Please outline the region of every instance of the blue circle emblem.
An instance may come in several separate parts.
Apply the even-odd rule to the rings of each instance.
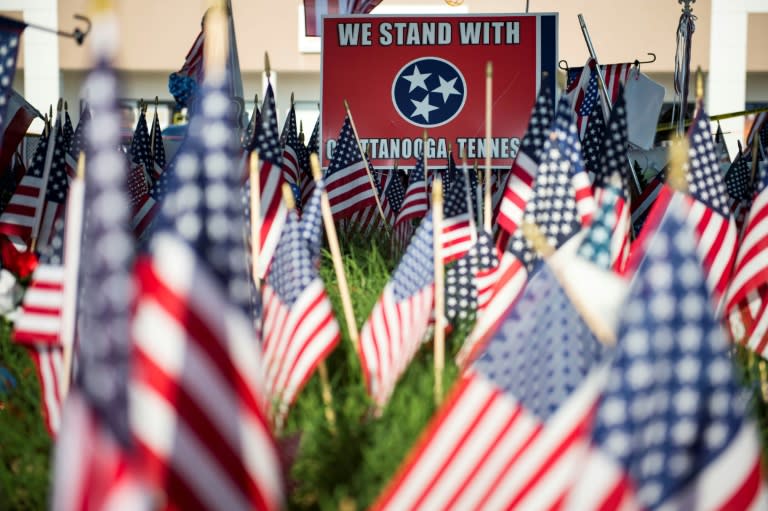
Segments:
[[[412,61],[403,66],[397,74],[392,85],[392,101],[397,111],[406,121],[417,126],[426,128],[440,126],[447,123],[456,117],[463,108],[466,98],[466,81],[457,67],[448,61],[437,57],[424,57]]]

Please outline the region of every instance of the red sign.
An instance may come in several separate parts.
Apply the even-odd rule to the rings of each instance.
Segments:
[[[424,130],[428,133],[427,154],[429,158],[445,159],[451,146],[455,156],[465,153],[470,160],[484,158],[486,65],[490,61],[493,65],[492,154],[494,167],[509,167],[525,131],[538,88],[542,83],[542,72],[547,72],[547,85],[554,90],[557,40],[557,14],[520,15],[432,16],[354,16],[325,18],[322,55],[322,101],[321,126],[323,165],[327,165],[345,116],[344,100],[348,102],[358,134],[366,151],[370,150],[374,166],[390,167],[396,159],[401,167],[412,166],[422,150]]]

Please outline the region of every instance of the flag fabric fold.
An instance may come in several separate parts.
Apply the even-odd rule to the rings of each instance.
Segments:
[[[257,271],[256,277],[263,279],[267,272],[276,248],[287,215],[287,211],[281,199],[281,190],[284,179],[282,152],[280,147],[276,108],[274,94],[271,84],[268,85],[261,114],[261,125],[256,135],[256,149],[259,155],[259,183],[260,213],[257,217],[259,228]]]
[[[392,276],[375,305],[360,333],[360,357],[367,390],[380,410],[386,405],[399,378],[405,371],[421,344],[428,325],[433,305],[434,285],[433,256],[433,226],[431,212],[421,222]]]
[[[39,381],[43,416],[48,433],[55,437],[58,433],[61,422],[62,381],[63,357],[60,339],[62,324],[62,308],[64,301],[63,285],[64,279],[63,252],[63,242],[64,222],[60,219],[55,226],[54,236],[49,246],[41,255],[23,299],[20,314],[15,320],[13,337],[14,341],[26,346],[34,363]]]

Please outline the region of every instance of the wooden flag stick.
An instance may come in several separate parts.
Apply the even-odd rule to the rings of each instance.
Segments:
[[[492,89],[493,69],[492,62],[488,60],[486,68],[486,91],[485,114],[485,165],[484,200],[484,227],[487,232],[491,232],[492,214],[491,177],[492,125]]]
[[[358,133],[356,129],[352,114],[347,101],[345,99],[344,104],[347,116],[349,117],[350,122],[358,147],[361,156],[369,179],[369,181],[374,193],[374,197],[380,214],[382,218],[384,225],[387,225],[386,218],[378,194],[371,171],[368,164],[368,161],[362,147]]]
[[[346,324],[349,337],[356,351],[359,351],[359,334],[356,323],[350,294],[342,260],[340,248],[327,193],[324,189],[321,199],[321,206],[324,224],[337,280]],[[319,160],[316,154],[310,154],[310,165],[313,177],[316,182],[321,181],[321,174]]]
[[[211,79],[215,83],[225,78],[229,42],[228,31],[228,26],[225,8],[221,0],[210,0],[211,6],[205,17],[205,31],[204,58],[203,63],[206,80]]]
[[[423,169],[425,184],[425,190],[428,194],[429,187],[428,186],[428,157],[427,148],[428,134],[426,129],[425,129],[422,136],[423,146]]]
[[[555,250],[535,223],[524,221],[521,227],[525,236],[542,256],[577,311],[598,340],[609,347],[616,344],[616,336],[609,326],[586,306],[575,291],[564,271],[559,265],[553,264],[552,260]]]
[[[85,155],[82,151],[79,156],[75,177],[70,184],[66,209],[66,217],[64,247],[64,280],[63,284],[64,298],[62,306],[62,328],[61,332],[62,356],[63,362],[60,376],[61,386],[61,403],[65,401],[70,384],[73,357],[74,339],[77,311],[78,281],[84,210],[84,199],[85,185],[84,181]]]
[[[434,343],[434,371],[435,375],[434,390],[435,403],[438,407],[443,401],[443,377],[445,362],[445,328],[444,321],[445,317],[444,270],[442,246],[443,200],[441,178],[437,176],[434,183],[432,192],[433,236],[434,250],[434,310],[435,318]]]
[[[321,385],[321,393],[325,410],[324,409],[325,416],[328,421],[331,430],[335,432],[336,417],[333,408],[333,402],[331,388],[329,380],[327,367],[324,359],[318,364],[318,369]],[[282,185],[282,193],[286,208],[290,211],[295,209],[296,205],[293,193],[289,184],[284,182]]]
[[[686,172],[686,167],[688,160],[688,154],[689,144],[686,136],[675,136],[669,149],[669,159],[667,179],[667,184],[674,190],[683,193],[688,193],[688,184]]]
[[[321,385],[321,394],[324,405],[324,414],[329,425],[329,428],[334,435],[336,431],[336,418],[335,411],[333,407],[333,399],[326,362],[325,359],[319,362],[318,369]]]
[[[484,226],[483,217],[483,199],[482,174],[478,168],[478,163],[475,158],[473,166],[473,171],[475,174],[477,179],[478,185],[476,185],[477,189],[475,190],[476,198],[476,203],[477,221],[478,225],[483,224]]]
[[[250,181],[250,212],[251,234],[251,270],[253,279],[257,289],[260,287],[260,279],[257,272],[258,266],[258,260],[260,252],[260,207],[259,172],[259,156],[257,151],[252,151],[250,155],[249,179]]]
[[[472,198],[468,173],[470,172],[466,158],[465,151],[461,150],[460,158],[462,161],[462,179],[464,180],[467,209],[471,219],[472,227],[472,242],[473,246],[477,242],[478,236],[476,220],[472,214],[473,209]]]

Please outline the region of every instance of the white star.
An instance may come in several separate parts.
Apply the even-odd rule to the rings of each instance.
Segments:
[[[429,103],[429,94],[421,101],[411,100],[415,108],[414,112],[411,115],[412,118],[418,115],[422,116],[426,122],[429,122],[429,114],[430,112],[438,109],[438,107],[434,106]]]
[[[455,77],[449,81],[444,80],[439,74],[438,77],[440,84],[437,88],[432,91],[434,93],[438,93],[442,94],[444,104],[451,95],[461,95],[454,85],[458,78]]]
[[[414,66],[414,70],[413,74],[409,75],[403,75],[402,78],[410,82],[409,92],[412,92],[415,88],[420,87],[426,90],[428,90],[425,82],[428,77],[431,76],[431,73],[421,73],[418,69],[418,65]]]

